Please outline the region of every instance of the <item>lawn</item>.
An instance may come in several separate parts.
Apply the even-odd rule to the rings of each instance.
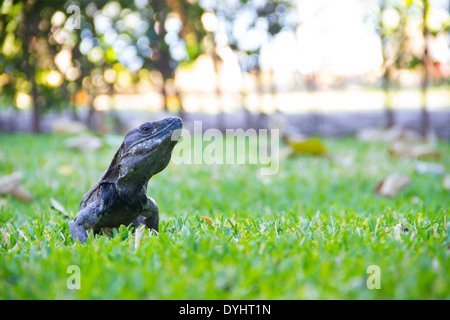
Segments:
[[[73,243],[66,223],[76,215],[80,200],[106,169],[116,150],[116,146],[104,145],[99,151],[86,153],[68,149],[62,144],[66,136],[50,135],[1,134],[0,139],[0,176],[19,171],[23,173],[22,185],[32,193],[33,201],[21,202],[8,195],[0,199],[0,299],[430,299],[450,299],[449,222],[449,191],[443,189],[443,175],[416,173],[414,160],[389,156],[387,143],[362,142],[350,137],[323,140],[334,160],[325,157],[301,156],[281,159],[278,175],[260,177],[258,165],[192,165],[171,163],[165,170],[150,180],[148,194],[158,202],[161,217],[159,234],[141,233],[123,226],[110,237],[103,235],[89,238],[86,244]],[[373,191],[379,181],[393,171],[408,175],[412,182],[394,198],[377,197]],[[445,165],[450,171],[450,145],[442,141],[438,147],[442,157],[425,160]],[[69,289],[70,265],[79,267],[81,289]],[[378,266],[380,289],[369,289],[367,283],[372,265]],[[51,198],[57,201],[67,210],[66,214],[51,208]]]

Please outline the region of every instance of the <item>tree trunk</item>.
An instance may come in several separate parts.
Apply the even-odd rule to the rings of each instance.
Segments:
[[[220,70],[219,66],[221,59],[217,54],[215,51],[215,46],[211,51],[211,56],[213,60],[214,68],[215,73],[218,81],[216,82],[216,85],[214,91],[216,97],[215,97],[218,104],[218,109],[219,109],[217,117],[217,127],[219,130],[224,132],[226,128],[225,127],[225,117],[222,102],[222,92],[221,88],[220,81],[218,80],[220,75]],[[212,37],[214,36],[209,35]]]
[[[167,14],[169,13],[169,9],[165,0],[153,0],[153,7],[155,11],[157,16],[157,20],[159,23],[159,27],[156,33],[159,39],[158,40],[159,45],[158,49],[159,53],[159,57],[157,62],[157,66],[163,77],[163,82],[161,90],[161,94],[163,95],[164,101],[163,105],[164,111],[168,111],[166,85],[166,81],[173,78],[173,70],[170,64],[170,55],[169,48],[164,39],[166,35],[165,23]]]
[[[22,23],[24,24],[24,37],[25,41],[23,42],[24,60],[23,69],[28,78],[32,84],[31,93],[33,104],[31,123],[32,133],[40,133],[41,131],[40,121],[39,98],[40,94],[36,82],[36,66],[31,63],[32,58],[32,54],[35,39],[35,30],[37,30],[38,24],[38,16],[33,14],[29,21],[26,21],[25,18],[28,14],[24,14]],[[29,11],[33,10],[37,12],[39,11],[38,4],[30,7],[26,6],[25,10]]]
[[[37,86],[35,79],[35,75],[33,71],[30,75],[31,79],[34,79],[30,82],[32,82],[32,98],[33,102],[32,117],[32,129],[33,133],[40,133],[41,131],[40,120],[39,99],[39,94]]]
[[[383,88],[385,99],[385,109],[386,123],[386,127],[389,128],[393,127],[394,123],[394,115],[392,105],[392,94],[390,90],[391,82],[391,63],[388,59],[386,52],[385,44],[384,39],[385,41],[386,36],[384,32],[384,26],[382,21],[382,17],[385,7],[385,0],[383,0],[380,9],[379,25],[380,31],[380,39],[382,47],[383,62],[385,70],[383,76]]]
[[[310,128],[309,133],[310,135],[315,134],[319,134],[320,132],[320,116],[318,111],[317,100],[317,89],[318,87],[316,77],[318,76],[315,74],[313,74],[307,78],[307,87],[309,92],[312,96],[313,98],[313,102],[311,116],[311,120],[309,128]]]
[[[424,9],[423,10],[423,35],[425,44],[424,47],[424,52],[422,60],[423,70],[424,68],[424,74],[421,85],[422,97],[421,125],[422,135],[425,138],[429,130],[429,115],[426,102],[428,86],[429,76],[428,70],[428,66],[430,62],[430,58],[428,52],[428,43],[429,31],[427,25],[427,20],[429,8],[429,0],[423,0]]]
[[[91,90],[89,98],[89,103],[88,108],[89,106],[88,115],[86,121],[86,126],[87,124],[88,128],[94,131],[96,131],[95,116],[96,110],[94,104],[95,95],[94,95]]]
[[[385,98],[385,105],[386,127],[390,128],[394,126],[394,113],[392,105],[392,94],[390,89],[391,85],[390,68],[391,67],[385,67],[387,68],[383,76],[383,87]]]
[[[168,103],[167,105],[168,98],[167,91],[165,85],[166,87],[165,81],[166,83],[166,79],[163,76],[163,81],[161,91],[161,93],[163,97],[163,105],[164,111],[168,112]]]
[[[70,110],[72,118],[75,121],[80,121],[80,118],[78,114],[76,104],[73,98],[71,96],[70,101]]]
[[[186,113],[183,107],[181,96],[181,95],[178,89],[175,88],[176,95],[179,103],[179,106],[178,115],[181,119],[185,120],[186,118]]]
[[[266,128],[267,120],[267,116],[263,109],[263,95],[264,93],[263,80],[261,76],[261,72],[260,67],[261,66],[257,65],[254,71],[256,76],[257,82],[257,92],[260,103],[258,114],[256,118],[256,129],[258,130]]]
[[[247,129],[252,128],[254,128],[253,122],[253,118],[252,114],[248,108],[247,103],[248,92],[247,91],[245,88],[243,88],[240,94],[241,94],[242,107],[245,114],[246,127]]]

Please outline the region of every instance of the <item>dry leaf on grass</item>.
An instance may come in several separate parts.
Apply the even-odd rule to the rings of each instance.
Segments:
[[[446,167],[440,164],[427,162],[417,161],[416,160],[415,167],[415,168],[418,174],[423,174],[428,173],[440,175],[440,174],[444,174],[446,171]]]
[[[389,153],[395,156],[406,157],[416,159],[426,157],[439,157],[440,154],[437,150],[437,138],[434,132],[430,131],[424,138],[416,133],[416,137],[413,133],[408,134],[404,134],[399,137],[393,141],[389,149]]]
[[[286,141],[287,145],[291,148],[294,153],[308,154],[317,155],[327,155],[328,151],[320,139],[315,138],[303,139],[294,139],[290,137],[286,137]]]
[[[393,142],[389,149],[389,152],[391,155],[403,157],[414,158],[414,159],[426,157],[428,156],[439,157],[440,155],[435,146],[432,144],[420,142],[415,142],[401,141],[402,140]]]
[[[5,195],[9,193],[13,190],[18,187],[22,178],[22,173],[18,172],[15,172],[11,174],[0,178],[0,195]]]
[[[388,129],[380,128],[367,128],[357,132],[356,136],[359,140],[366,141],[384,141],[392,143],[389,149],[389,154],[396,156],[412,158],[419,158],[429,156],[439,157],[440,155],[436,148],[436,136],[433,131],[426,135],[425,139],[417,132],[409,129],[396,126],[393,127]]]
[[[285,115],[276,113],[269,116],[269,127],[272,129],[279,130],[280,135],[287,146],[287,148],[282,149],[280,153],[282,157],[288,157],[297,154],[326,155],[328,155],[328,151],[320,139],[316,138],[308,138],[300,132],[298,128],[289,124]]]
[[[406,128],[395,126],[391,128],[378,128],[376,127],[366,128],[359,131],[356,134],[357,139],[364,141],[384,141],[391,142],[397,140],[409,141],[413,141],[422,140],[421,135],[417,132]]]
[[[0,196],[7,195],[5,194],[10,194],[17,199],[21,201],[28,201],[32,199],[30,192],[20,185],[20,181],[23,175],[19,172],[15,172],[11,174],[0,178]]]
[[[74,121],[67,119],[58,119],[53,121],[52,126],[52,133],[56,133],[79,134],[84,131],[86,130],[86,126],[80,122],[78,121]]]
[[[375,128],[365,128],[361,130],[356,133],[356,137],[358,140],[365,141],[392,141],[400,137],[401,135],[401,131],[402,129],[398,127],[394,127],[389,129],[381,128],[373,127]]]
[[[410,178],[404,175],[400,174],[394,173],[385,178],[376,186],[375,190],[375,194],[377,195],[391,198],[396,196],[399,192],[411,183]]]
[[[102,141],[100,138],[90,135],[83,134],[75,137],[69,138],[65,140],[65,146],[68,148],[84,151],[94,151],[98,149],[102,146]]]
[[[32,196],[30,192],[23,187],[24,186],[19,185],[13,190],[12,190],[10,194],[17,199],[21,201],[28,201],[32,200]]]
[[[205,216],[203,216],[200,218],[204,220],[212,226],[214,226],[214,225],[213,221],[209,218]]]
[[[50,200],[50,207],[58,212],[64,216],[64,217],[69,218],[70,216],[67,212],[62,204],[56,200],[52,198]]]

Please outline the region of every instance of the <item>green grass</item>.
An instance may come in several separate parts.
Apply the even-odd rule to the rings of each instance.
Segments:
[[[161,214],[160,234],[152,235],[145,231],[139,247],[135,248],[136,231],[122,226],[111,238],[101,235],[89,238],[86,244],[73,243],[69,233],[66,216],[50,208],[50,198],[60,201],[72,217],[76,214],[80,200],[106,169],[115,151],[114,147],[105,146],[95,153],[83,153],[66,149],[63,145],[64,136],[43,135],[39,136],[2,134],[0,138],[0,175],[21,171],[24,175],[22,183],[34,195],[31,202],[22,203],[9,196],[0,199],[0,299],[297,299],[449,299],[449,192],[442,188],[443,176],[428,174],[418,175],[414,169],[414,160],[389,157],[385,143],[363,143],[350,138],[323,140],[335,158],[354,159],[350,165],[324,158],[307,156],[281,159],[279,174],[261,177],[257,165],[170,165],[150,181],[148,194],[158,202]],[[376,197],[372,191],[380,179],[393,171],[410,175],[413,182],[394,199]],[[369,265],[378,265],[381,272],[381,289],[369,290],[366,285]],[[78,265],[81,273],[81,290],[67,289],[67,267]],[[446,143],[439,143],[442,158],[428,160],[443,164],[450,170],[450,146]],[[409,230],[398,235],[394,228],[400,224]]]

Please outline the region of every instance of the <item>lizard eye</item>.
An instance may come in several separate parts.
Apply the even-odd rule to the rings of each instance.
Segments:
[[[147,126],[143,126],[145,127],[141,127],[141,131],[146,132],[150,132],[151,130],[151,128]]]

